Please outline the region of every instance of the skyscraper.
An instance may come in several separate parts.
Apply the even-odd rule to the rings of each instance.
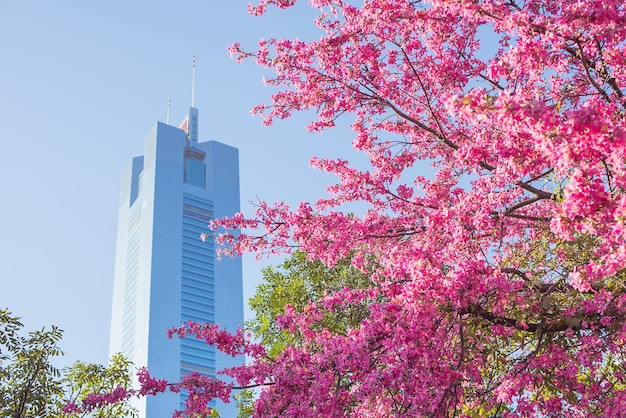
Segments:
[[[242,267],[240,259],[225,258],[217,263],[214,244],[209,240],[203,243],[200,238],[211,219],[232,215],[239,211],[238,149],[215,141],[198,143],[198,112],[192,103],[189,114],[179,128],[158,122],[146,137],[144,156],[134,157],[123,173],[119,209],[110,346],[111,354],[121,352],[137,366],[147,366],[153,376],[176,382],[192,370],[213,376],[220,369],[242,363],[244,358],[233,359],[190,337],[168,340],[166,330],[188,320],[215,323],[233,332],[243,321]],[[141,417],[153,418],[170,417],[175,409],[181,409],[183,395],[169,393],[142,399],[137,405]],[[216,405],[223,418],[237,416],[234,401],[227,405],[220,402]]]

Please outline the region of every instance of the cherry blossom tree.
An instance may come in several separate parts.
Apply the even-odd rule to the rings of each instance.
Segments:
[[[216,236],[227,254],[289,252],[295,246],[330,267],[349,256],[353,267],[368,275],[370,286],[332,291],[298,312],[288,305],[276,325],[298,335],[299,345],[288,346],[278,355],[270,356],[241,332],[233,336],[208,325],[190,323],[172,331],[180,335],[193,334],[231,354],[246,353],[252,360],[248,365],[225,371],[236,383],[197,380],[198,400],[188,411],[201,411],[212,396],[225,399],[234,388],[262,386],[254,411],[256,416],[620,416],[626,408],[626,228],[626,120],[626,5],[618,0],[364,0],[361,6],[342,0],[309,0],[319,11],[320,39],[310,42],[286,39],[262,40],[252,52],[235,43],[230,49],[236,60],[253,60],[271,73],[265,82],[276,89],[269,102],[252,109],[268,125],[299,111],[314,111],[309,130],[323,132],[342,120],[352,124],[352,146],[369,157],[370,168],[355,167],[345,160],[312,158],[312,166],[337,175],[338,183],[328,188],[330,195],[292,209],[283,203],[260,203],[254,216],[239,215],[213,223],[216,230],[245,228],[256,232],[236,236],[225,232]],[[340,332],[322,326],[325,315],[364,303],[369,312],[359,324]],[[293,5],[296,0],[264,0],[249,9],[254,16]],[[342,212],[342,205],[354,202],[368,206],[359,217]],[[420,170],[423,163],[432,165],[432,171]]]

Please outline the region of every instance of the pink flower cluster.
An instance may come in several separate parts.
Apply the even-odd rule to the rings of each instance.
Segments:
[[[132,395],[132,391],[127,390],[121,386],[117,386],[111,393],[92,393],[87,395],[80,404],[70,401],[63,406],[62,411],[66,414],[82,414],[103,408],[109,405],[113,405],[125,400]]]

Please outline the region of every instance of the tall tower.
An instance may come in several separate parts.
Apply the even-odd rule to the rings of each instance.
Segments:
[[[121,352],[137,366],[147,366],[153,376],[176,382],[189,372],[195,371],[215,377],[216,370],[244,363],[243,357],[234,359],[190,337],[168,340],[166,330],[188,320],[216,323],[232,332],[243,322],[242,260],[226,258],[217,263],[214,244],[208,239],[203,243],[200,238],[211,219],[232,215],[239,211],[239,185],[238,152],[236,148],[214,141],[198,143],[198,110],[192,106],[188,116],[179,128],[158,122],[146,137],[144,156],[134,157],[122,175],[117,240],[110,346],[111,354]],[[174,410],[182,408],[183,394],[168,393],[142,399],[137,404],[141,418],[171,417]],[[211,407],[217,407],[222,417],[237,416],[235,403],[225,404],[218,402]]]

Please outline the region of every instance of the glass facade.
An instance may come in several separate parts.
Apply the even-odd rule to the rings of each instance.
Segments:
[[[213,141],[197,143],[197,110],[192,108],[190,112],[191,126],[189,132],[158,122],[147,136],[144,156],[134,158],[125,171],[122,178],[118,225],[110,348],[111,354],[122,351],[137,367],[146,366],[154,376],[175,382],[193,370],[214,377],[217,370],[243,363],[243,358],[234,359],[193,338],[167,340],[166,330],[189,320],[213,323],[232,331],[243,323],[243,301],[241,259],[229,259],[216,262],[215,245],[211,240],[201,241],[200,234],[207,231],[207,225],[212,219],[232,215],[239,211],[238,149]],[[171,417],[174,410],[180,408],[186,394],[164,394],[136,401],[140,417],[154,418]],[[236,403],[225,404],[219,402],[215,404],[222,417],[237,417]]]
[[[195,160],[190,158],[185,158],[185,183],[193,185],[198,187],[205,188],[206,182],[206,167],[204,163]]]
[[[210,240],[204,243],[197,238],[206,231],[206,227],[213,217],[213,207],[212,202],[184,193],[183,198],[182,268],[181,283],[181,322],[192,320],[198,322],[204,322],[215,323],[215,285],[214,264],[212,255],[214,251],[213,244]],[[215,351],[212,346],[208,351],[206,344],[191,338],[187,338],[181,341],[181,376],[194,371],[215,375]]]

